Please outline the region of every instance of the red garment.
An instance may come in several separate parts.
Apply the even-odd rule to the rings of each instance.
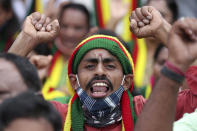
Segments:
[[[194,111],[197,107],[197,95],[193,94],[193,92],[189,89],[185,89],[187,90],[184,90],[180,92],[179,92],[177,100],[176,111],[176,116],[175,120],[176,120],[180,119],[183,115],[185,113],[190,113],[194,112]]]
[[[62,119],[62,124],[64,128],[64,124],[65,122],[66,116],[68,109],[68,104],[63,104],[56,101],[51,101],[51,102],[56,109],[60,114]]]
[[[197,95],[197,87],[196,89],[197,85],[197,66],[192,66],[186,71],[185,75],[186,77],[186,81],[190,90],[191,90],[194,95]]]
[[[197,107],[197,66],[192,66],[186,71],[185,75],[186,77],[186,81],[189,89],[181,91],[182,92],[179,92],[177,100],[176,111],[176,120],[180,119],[183,115],[185,113],[190,113],[194,112],[194,111]]]
[[[91,127],[85,124],[84,129],[84,130],[89,131],[121,131],[122,129],[122,125],[121,123],[117,123],[115,124],[101,128],[98,129],[98,128]],[[50,102],[52,103],[60,114],[62,118],[63,126],[65,122],[65,121],[68,108],[68,105],[62,104],[58,102],[54,101]],[[142,109],[145,102],[145,99],[141,96],[136,96],[135,98],[134,96],[133,102],[134,108],[137,116],[139,115]]]

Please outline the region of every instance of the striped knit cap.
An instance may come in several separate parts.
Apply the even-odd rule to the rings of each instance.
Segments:
[[[84,55],[89,51],[93,49],[99,49],[97,48],[105,49],[108,51],[117,58],[120,62],[122,66],[123,72],[125,75],[128,74],[134,74],[133,72],[134,70],[133,61],[130,55],[126,49],[120,41],[116,38],[111,36],[103,35],[94,35],[90,37],[89,37],[81,42],[75,49],[70,59],[69,58],[68,71],[68,75],[72,73],[73,74],[77,74],[77,69],[79,64],[83,58]],[[70,94],[74,95],[74,91],[70,84],[69,80],[68,82],[68,86]]]

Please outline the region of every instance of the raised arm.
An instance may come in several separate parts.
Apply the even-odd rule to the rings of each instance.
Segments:
[[[174,120],[175,114],[176,99],[180,85],[182,80],[178,79],[179,80],[175,80],[175,78],[180,78],[180,76],[183,77],[183,74],[179,72],[185,72],[190,65],[197,57],[197,19],[187,18],[178,21],[174,24],[170,33],[169,38],[168,44],[169,54],[168,63],[172,63],[170,64],[174,66],[172,68],[166,65],[162,70],[161,76],[145,106],[136,124],[135,131],[171,131],[172,129],[172,125]],[[169,70],[175,74],[178,74],[178,77],[169,73]],[[167,67],[168,71],[163,69]]]
[[[122,20],[124,16],[126,16],[129,10],[130,6],[130,2],[126,2],[125,4],[124,0],[111,0],[110,3],[110,16],[109,20],[106,25],[106,28],[110,30],[115,31],[117,24]]]
[[[130,17],[130,29],[131,31],[136,37],[141,38],[153,37],[163,43],[167,44],[168,36],[169,31],[170,33],[171,26],[161,15],[154,7],[150,6],[145,6],[141,8],[137,8],[134,12],[133,10],[132,13]]]
[[[59,25],[58,20],[55,20],[51,21],[49,17],[47,17],[44,15],[37,12],[33,13],[29,16],[26,19],[24,23],[23,28],[19,35],[11,47],[8,52],[23,56],[27,56],[27,55],[37,44],[45,42],[48,42],[54,39],[58,33],[60,28]]]

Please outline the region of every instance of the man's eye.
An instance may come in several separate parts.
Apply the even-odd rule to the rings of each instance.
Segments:
[[[94,65],[86,65],[85,68],[88,69],[92,69],[96,66]]]
[[[105,66],[109,69],[115,69],[115,66],[113,65],[107,65]]]

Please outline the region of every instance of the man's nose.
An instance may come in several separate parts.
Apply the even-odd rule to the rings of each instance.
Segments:
[[[106,72],[103,64],[99,63],[97,66],[96,71],[95,70],[96,75],[97,75],[101,76],[106,74]]]

